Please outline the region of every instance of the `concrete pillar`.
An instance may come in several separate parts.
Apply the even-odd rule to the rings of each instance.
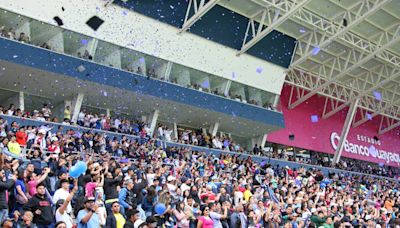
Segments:
[[[63,33],[60,31],[50,39],[47,42],[53,50],[59,52],[64,53],[64,40]]]
[[[154,133],[157,123],[159,115],[159,110],[155,110],[151,115],[150,120],[149,127],[150,125],[150,133],[152,137],[154,135]]]
[[[201,129],[203,134],[207,135],[207,131],[206,128],[203,128]]]
[[[110,114],[110,109],[106,109],[106,116],[108,117],[112,116]]]
[[[276,109],[279,103],[280,99],[280,95],[275,95],[274,101],[273,104],[273,108],[275,108]]]
[[[351,126],[352,121],[355,115],[357,110],[357,106],[359,101],[359,99],[356,99],[351,105],[348,111],[344,125],[342,131],[339,142],[335,149],[335,154],[333,159],[333,163],[336,164],[340,161],[340,159],[343,149],[344,145],[344,141],[345,142]]]
[[[177,139],[178,139],[178,132],[177,123],[174,122],[173,126],[173,130],[174,138]]]
[[[223,92],[225,96],[229,96],[229,92],[231,85],[232,81],[230,80],[228,80],[225,85]]]
[[[173,63],[172,62],[168,62],[165,73],[164,78],[166,81],[169,81],[171,72],[172,70]]]
[[[24,92],[20,91],[19,94],[18,105],[19,109],[23,112],[25,110],[24,101]]]
[[[219,124],[217,121],[216,123],[210,126],[210,130],[209,131],[212,136],[216,136],[217,132],[218,132]]]
[[[72,123],[76,123],[78,118],[78,116],[80,112],[84,97],[84,94],[82,93],[80,93],[75,97],[74,98],[71,103],[72,103],[71,108],[72,115],[71,120]]]

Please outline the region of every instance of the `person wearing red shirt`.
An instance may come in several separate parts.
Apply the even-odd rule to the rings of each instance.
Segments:
[[[20,127],[18,132],[16,132],[16,141],[22,146],[26,146],[27,142],[27,135],[25,131],[25,128],[24,127]]]
[[[201,200],[202,200],[206,197],[208,198],[210,202],[214,202],[216,201],[216,197],[214,193],[212,191],[212,187],[209,185],[207,185],[206,190],[207,188],[206,192],[200,195]]]

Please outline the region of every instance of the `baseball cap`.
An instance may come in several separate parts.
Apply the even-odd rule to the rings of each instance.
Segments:
[[[86,197],[84,201],[84,203],[90,202],[91,201],[95,201],[95,198],[93,197]]]

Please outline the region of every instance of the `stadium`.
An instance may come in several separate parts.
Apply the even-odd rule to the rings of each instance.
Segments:
[[[400,0],[101,0],[69,0],[47,1],[0,0],[0,227],[15,228],[156,228],[240,228],[283,227],[287,228],[400,227]]]

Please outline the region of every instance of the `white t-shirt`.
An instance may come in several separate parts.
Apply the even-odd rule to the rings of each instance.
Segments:
[[[59,208],[58,210],[57,208],[55,216],[56,220],[56,222],[62,221],[65,222],[67,228],[72,228],[73,224],[73,221],[70,215],[65,211],[64,210],[64,214],[62,214],[59,212]]]
[[[52,199],[53,199],[53,203],[56,204],[58,200],[63,199],[61,200],[66,200],[68,196],[70,193],[64,189],[62,188],[60,188],[56,190]],[[72,208],[71,203],[69,203],[66,210],[68,214],[72,212]]]

